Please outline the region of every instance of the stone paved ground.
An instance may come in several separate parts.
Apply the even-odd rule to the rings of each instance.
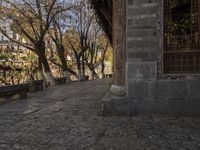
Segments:
[[[101,80],[97,81],[91,81],[79,83],[72,83],[67,85],[57,86],[41,92],[29,95],[29,99],[25,100],[17,101],[0,106],[0,150],[10,150],[14,149],[25,150],[34,149],[43,150],[47,149],[58,150],[132,150],[138,149],[145,150],[153,149],[152,150],[162,149],[165,150],[178,149],[182,150],[187,149],[195,150],[200,150],[200,119],[194,118],[182,118],[156,117],[146,117],[142,116],[132,117],[105,117],[101,116],[101,99],[109,88],[109,80]]]

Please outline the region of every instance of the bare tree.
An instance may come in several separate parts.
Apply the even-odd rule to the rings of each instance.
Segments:
[[[66,57],[65,58],[66,47],[64,45],[64,34],[66,33],[67,29],[67,22],[68,22],[70,17],[67,12],[65,12],[61,14],[54,19],[52,25],[52,30],[49,31],[50,38],[51,38],[55,45],[55,48],[56,50],[61,63],[61,67],[65,77],[69,80],[67,81],[71,81],[70,74],[73,74],[77,79],[78,77],[77,73],[73,71],[73,70],[68,67]]]
[[[89,39],[87,43],[88,49],[84,58],[86,63],[88,67],[91,72],[92,76],[92,79],[98,79],[99,77],[95,70],[98,65],[99,67],[100,61],[99,63],[99,58],[102,57],[98,54],[102,53],[103,49],[103,48],[102,44],[101,46],[99,42],[100,38],[100,35],[103,33],[102,30],[98,24],[96,18],[95,18],[92,23],[91,27],[92,31],[89,35],[88,38]]]
[[[101,61],[101,68],[102,66],[101,70],[102,78],[105,78],[105,59],[107,51],[109,46],[109,42],[107,40],[105,48],[103,49]]]
[[[55,84],[51,70],[46,57],[45,50],[46,52],[45,42],[44,38],[52,23],[52,22],[57,15],[61,12],[67,9],[70,9],[71,6],[65,5],[58,0],[5,0],[1,0],[2,2],[1,4],[0,17],[9,20],[12,24],[12,29],[19,34],[22,39],[20,38],[16,38],[13,36],[8,34],[7,30],[3,27],[1,25],[0,30],[0,32],[5,35],[8,39],[34,52],[38,55],[39,69],[41,73],[42,78],[44,78],[43,75],[43,67],[47,76],[47,79],[50,84]]]
[[[98,67],[98,63],[99,65],[97,58],[98,60],[98,52],[100,49],[101,48],[95,45],[96,44],[92,44],[90,45],[88,50],[84,56],[84,61],[85,59],[86,64],[91,72],[92,74],[92,79],[98,79],[99,77],[96,72],[95,69],[97,65]]]
[[[94,19],[94,14],[90,8],[89,7],[89,3],[88,5],[87,1],[80,0],[77,5],[79,5],[78,6],[75,11],[72,20],[74,20],[71,25],[72,27],[69,38],[68,39],[75,56],[77,68],[78,72],[79,80],[84,80],[85,78],[85,59],[84,57],[85,53],[88,49],[89,33],[91,29],[91,25]],[[79,46],[74,46],[77,45]]]

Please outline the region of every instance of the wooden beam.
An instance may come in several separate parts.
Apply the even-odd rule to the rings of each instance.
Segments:
[[[120,86],[124,86],[125,84],[125,74],[126,56],[126,1],[124,0],[113,0],[113,8],[112,25],[113,23],[112,29],[112,33],[114,57],[114,85]]]

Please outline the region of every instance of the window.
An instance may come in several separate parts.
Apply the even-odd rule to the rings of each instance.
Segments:
[[[199,20],[200,22],[199,15],[199,0],[164,0],[164,50],[163,54],[164,74],[200,74],[200,33]]]

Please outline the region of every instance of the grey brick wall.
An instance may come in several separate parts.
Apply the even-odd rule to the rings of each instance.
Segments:
[[[124,108],[125,109],[132,109],[127,112],[138,113],[148,113],[171,114],[175,114],[200,115],[200,80],[157,80],[157,65],[158,46],[157,25],[158,16],[157,16],[159,8],[158,7],[158,0],[127,0],[127,66],[126,78],[127,88],[127,96],[130,100],[126,100],[126,104]],[[126,105],[129,101],[131,105]]]
[[[127,13],[127,66],[128,70],[127,75],[127,80],[128,82],[134,80],[155,80],[156,78],[156,48],[157,43],[156,28],[156,19],[157,5],[157,1],[155,0],[128,0]]]

